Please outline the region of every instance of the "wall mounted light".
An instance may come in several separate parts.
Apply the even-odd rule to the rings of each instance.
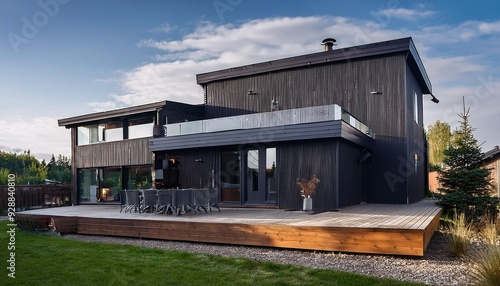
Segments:
[[[276,99],[272,99],[271,104],[271,111],[277,111],[278,109],[278,101]]]
[[[373,95],[379,94],[382,94],[382,92],[375,89],[371,89],[373,90],[369,93]]]
[[[257,95],[257,91],[256,93],[255,91],[251,89],[249,90],[248,90],[247,94],[248,96]]]

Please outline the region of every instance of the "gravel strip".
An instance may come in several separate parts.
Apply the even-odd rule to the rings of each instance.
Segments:
[[[399,280],[420,282],[432,285],[470,285],[470,281],[466,275],[473,264],[467,261],[456,259],[449,255],[446,246],[446,239],[444,235],[437,232],[433,237],[423,257],[405,257],[374,255],[348,254],[341,253],[305,251],[255,247],[182,242],[129,238],[89,235],[67,234],[63,238],[92,242],[101,242],[182,251],[205,254],[213,254],[228,257],[244,257],[261,261],[270,261],[278,263],[325,269],[339,270],[379,277],[393,278]]]

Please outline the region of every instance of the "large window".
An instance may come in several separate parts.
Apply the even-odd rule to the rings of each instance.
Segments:
[[[82,203],[93,203],[97,202],[98,194],[97,189],[98,191],[98,169],[94,168],[89,169],[78,169],[78,201]]]
[[[128,137],[129,139],[140,138],[149,137],[153,136],[153,118],[151,117],[147,117],[149,118],[145,118],[133,120],[129,121],[128,128]]]
[[[129,172],[128,180],[128,184],[127,185],[129,189],[148,189],[152,187],[152,170],[151,166],[134,166],[128,168]]]
[[[118,201],[118,190],[122,188],[122,173],[121,168],[90,168],[86,169],[78,169],[78,199],[80,203],[92,203],[108,201]]]
[[[276,200],[276,148],[269,148],[267,149],[266,150],[266,199],[267,201],[271,201]]]
[[[121,168],[103,168],[99,170],[100,172],[100,188],[99,201],[119,201],[118,192],[122,188],[122,173]]]
[[[102,142],[108,142],[122,140],[123,138],[123,124],[120,122],[111,122],[97,125],[81,126],[77,128],[78,134],[77,133],[78,141],[78,145],[84,145]]]
[[[78,138],[78,145],[85,145],[89,144],[96,143],[103,141],[103,136],[102,129],[104,128],[98,125],[92,125],[90,126],[82,126],[77,128],[78,132],[77,136]]]

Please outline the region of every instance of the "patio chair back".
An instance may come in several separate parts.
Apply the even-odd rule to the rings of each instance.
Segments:
[[[140,195],[138,190],[126,190],[126,195],[127,207],[125,212],[129,211],[130,213],[133,209],[136,213],[138,209],[140,214],[141,213],[140,202]]]
[[[169,210],[171,213],[175,213],[176,209],[174,205],[175,197],[174,198],[175,192],[174,190],[158,190],[158,201],[156,209],[158,213],[169,213]]]
[[[143,198],[143,200],[141,206],[141,211],[144,212],[148,211],[153,212],[156,210],[157,202],[157,190],[155,189],[150,189],[148,190],[142,190]]]
[[[177,215],[181,214],[181,212],[185,212],[194,210],[193,189],[183,189],[179,190],[175,190],[175,203],[177,210]]]
[[[125,190],[119,190],[120,206],[120,213],[127,207],[126,192]]]
[[[213,207],[217,208],[220,213],[219,202],[219,192],[217,188],[212,188],[210,189],[209,190],[209,210],[212,211],[212,207]]]
[[[193,199],[194,203],[193,204],[194,208],[196,211],[200,211],[200,209],[204,209],[206,213],[209,206],[209,191],[208,187],[203,189],[193,189],[193,194],[194,198]]]

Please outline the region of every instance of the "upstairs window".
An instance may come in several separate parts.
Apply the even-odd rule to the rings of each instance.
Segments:
[[[111,122],[97,125],[81,126],[77,128],[78,145],[84,145],[102,142],[118,141],[123,139],[123,124],[120,122]]]
[[[153,118],[151,117],[147,117],[149,118],[144,118],[132,120],[129,121],[128,126],[128,138],[131,139],[148,137],[152,137],[153,135]]]
[[[419,106],[418,95],[415,91],[414,93],[414,119],[416,123],[420,125],[419,118]]]

